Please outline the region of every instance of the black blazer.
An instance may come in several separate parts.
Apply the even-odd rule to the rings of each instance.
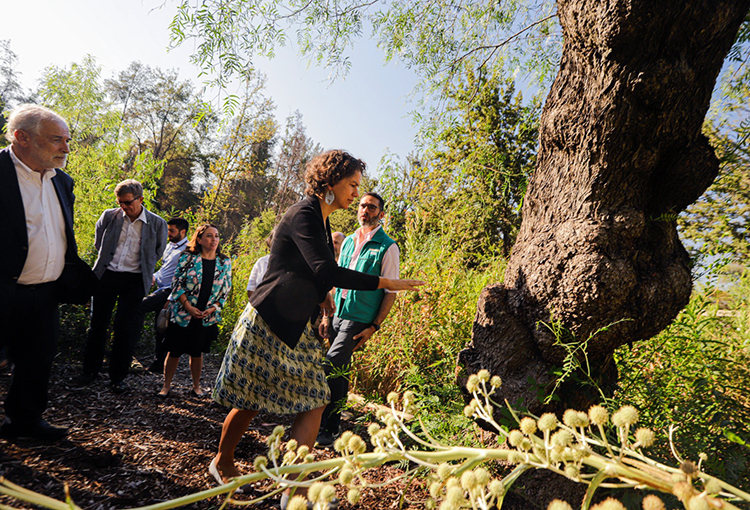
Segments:
[[[339,267],[334,257],[329,223],[324,222],[318,198],[313,196],[306,198],[290,207],[275,230],[267,271],[258,287],[251,297],[250,302],[276,335],[289,347],[294,348],[299,340],[310,317],[318,315],[318,304],[324,300],[327,292],[333,287],[361,290],[375,290],[379,284],[379,277]]]
[[[6,251],[6,257],[0,265],[0,286],[3,292],[0,298],[1,306],[5,307],[6,299],[13,299],[8,294],[12,292],[10,286],[14,285],[20,275],[26,260],[28,249],[28,241],[25,212],[15,167],[11,158],[9,148],[0,150],[0,216],[6,223],[4,244]],[[73,207],[75,198],[73,192],[73,179],[64,171],[57,169],[52,181],[62,209],[65,225],[67,243],[66,256],[66,262],[73,262],[78,259],[73,225]]]

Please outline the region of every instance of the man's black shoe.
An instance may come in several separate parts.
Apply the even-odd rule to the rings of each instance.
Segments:
[[[84,373],[74,379],[73,382],[75,385],[82,386],[87,386],[94,382],[98,377],[98,373]]]
[[[47,441],[55,441],[63,439],[68,433],[68,428],[64,427],[53,426],[44,420],[40,420],[34,424],[30,424],[16,425],[6,419],[2,426],[0,426],[0,437],[7,439],[26,438]]]
[[[118,381],[120,382],[112,383],[110,387],[110,388],[113,393],[117,394],[121,394],[126,393],[129,389],[125,382],[123,381]]]

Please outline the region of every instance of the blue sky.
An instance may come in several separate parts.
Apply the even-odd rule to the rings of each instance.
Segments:
[[[274,60],[256,61],[256,67],[268,77],[267,93],[276,102],[279,124],[296,110],[300,111],[309,136],[325,148],[343,148],[366,161],[373,171],[386,150],[403,157],[412,150],[416,130],[411,121],[409,97],[417,77],[403,65],[383,64],[383,55],[371,41],[361,40],[352,55],[352,67],[349,75],[330,84],[327,79],[328,71],[311,66],[296,55],[294,48],[281,48]],[[189,42],[167,53],[169,37],[168,28],[174,8],[173,2],[157,0],[67,0],[63,3],[46,0],[26,0],[22,2],[8,2],[3,7],[4,25],[0,39],[10,40],[11,49],[17,55],[21,81],[27,89],[35,85],[45,67],[52,65],[63,67],[82,60],[87,53],[93,55],[102,67],[103,78],[111,77],[136,60],[152,66],[179,69],[182,77],[200,85],[198,70],[189,63],[189,56],[194,44]]]

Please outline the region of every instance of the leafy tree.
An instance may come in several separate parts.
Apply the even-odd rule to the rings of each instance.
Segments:
[[[10,40],[0,40],[0,137],[3,137],[3,131],[6,121],[3,112],[11,106],[21,97],[22,89],[16,75],[16,69],[18,58],[16,54],[10,49]]]
[[[201,97],[189,80],[181,81],[176,70],[164,71],[158,68],[152,68],[139,62],[133,62],[126,70],[121,72],[116,79],[105,80],[106,88],[115,105],[120,111],[121,122],[119,136],[133,140],[126,164],[132,164],[141,153],[150,152],[152,158],[162,164],[163,170],[154,199],[158,207],[185,210],[198,204],[198,198],[192,187],[194,167],[209,164],[202,150],[209,128],[215,119],[212,115],[206,113]]]
[[[211,164],[205,179],[207,188],[202,198],[202,214],[207,220],[219,225],[224,237],[231,238],[241,230],[245,222],[257,216],[270,205],[270,200],[277,187],[276,180],[269,173],[277,126],[274,116],[274,106],[272,100],[264,96],[265,77],[258,75],[253,80],[246,83],[245,93],[237,113],[230,123],[217,157]]]
[[[533,169],[538,135],[538,119],[541,107],[538,97],[528,106],[524,106],[522,94],[515,94],[514,80],[495,77],[487,78],[468,69],[463,81],[449,91],[445,99],[447,104],[443,122],[436,129],[435,139],[436,148],[428,154],[424,177],[432,185],[422,196],[421,205],[443,232],[452,249],[471,264],[497,255],[508,256],[521,222],[520,210],[528,179]]]
[[[302,122],[302,115],[298,110],[286,119],[285,132],[280,141],[280,150],[273,166],[279,185],[274,199],[276,216],[302,198],[306,185],[304,181],[304,173],[307,162],[322,151],[322,148],[306,135],[306,129]]]
[[[704,129],[721,162],[718,178],[705,193],[680,216],[679,224],[681,235],[689,240],[688,249],[700,260],[710,261],[718,255],[745,265],[750,264],[750,229],[748,223],[750,212],[750,105],[750,69],[747,64],[747,56],[750,52],[750,16],[743,25],[723,76],[722,93],[714,108],[714,113],[706,122]]]

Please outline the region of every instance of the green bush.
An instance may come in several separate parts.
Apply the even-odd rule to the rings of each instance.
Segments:
[[[746,276],[738,284],[728,299],[722,299],[722,304],[728,308],[720,314],[715,289],[707,289],[694,295],[690,303],[669,328],[653,338],[618,350],[616,356],[620,378],[615,405],[629,403],[639,408],[644,421],[652,425],[659,437],[656,453],[663,459],[671,458],[668,437],[670,424],[678,427],[673,436],[675,449],[683,458],[695,460],[705,452],[707,470],[733,484],[750,487],[750,449],[750,401],[746,392],[750,384],[750,356],[748,352],[749,331],[746,304],[750,281]]]

